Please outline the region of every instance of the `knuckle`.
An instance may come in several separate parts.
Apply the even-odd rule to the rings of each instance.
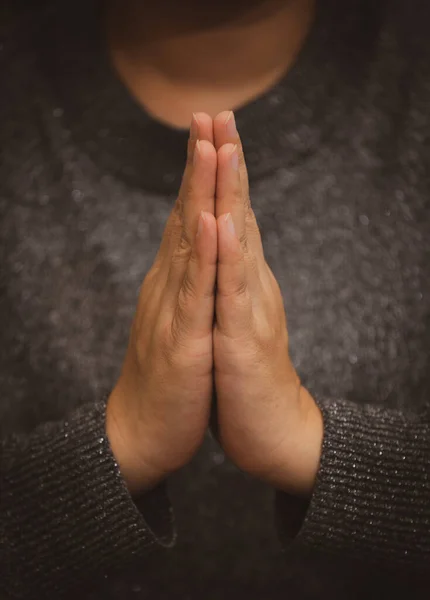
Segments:
[[[171,260],[173,264],[182,263],[187,262],[190,258],[192,251],[192,247],[184,231],[182,233],[176,246],[172,254]]]
[[[245,280],[241,279],[236,282],[231,282],[226,286],[222,288],[217,290],[218,295],[219,295],[233,303],[237,306],[239,305],[241,306],[245,305],[250,302],[250,295],[249,288]]]
[[[163,236],[157,257],[159,260],[164,261],[170,253],[169,249],[175,241],[179,237],[178,232],[180,232],[182,228],[182,218],[179,212],[176,204],[171,214],[163,232]]]
[[[246,212],[246,218],[249,218],[248,214],[251,209],[251,204],[249,192],[247,186],[244,186],[244,190],[242,192],[242,197]],[[246,175],[242,176],[242,180],[243,180],[245,176]]]
[[[191,278],[187,272],[184,277],[181,289],[180,290],[178,298],[178,303],[185,309],[189,305],[190,301],[195,301],[198,295],[195,283]]]
[[[174,318],[171,323],[170,332],[170,337],[169,356],[171,361],[173,362],[173,359],[178,348],[182,345],[183,333],[183,324],[176,318]]]
[[[170,236],[176,231],[182,227],[183,202],[180,198],[176,203],[168,225]]]
[[[188,238],[184,229],[182,229],[181,235],[179,239],[177,247],[177,251],[180,253],[186,253],[186,254],[190,253],[190,252],[192,248]]]
[[[184,294],[179,292],[177,302],[171,324],[171,337],[174,347],[181,346],[189,328],[189,316],[190,314],[188,298]]]
[[[246,223],[250,228],[255,229],[259,229],[258,226],[257,221],[254,210],[252,208],[249,203],[249,195],[248,198],[248,204],[245,216]]]
[[[246,230],[239,236],[239,240],[244,254],[247,254],[249,251],[249,244],[247,235]]]
[[[172,368],[174,365],[174,351],[177,341],[179,333],[173,321],[170,321],[164,325],[161,330],[158,337],[158,354],[162,361],[167,367]]]
[[[180,373],[183,368],[188,365],[187,359],[192,353],[192,340],[188,333],[187,317],[178,304],[177,304],[173,313],[162,315],[153,334],[154,347],[156,347],[156,351],[153,358],[153,365],[160,373],[173,372]]]
[[[171,219],[172,223],[176,222],[181,219],[181,217],[183,210],[183,206],[184,202],[183,197],[183,186],[184,184],[182,183],[175,203],[172,212],[169,219],[169,222]]]
[[[236,296],[240,298],[244,301],[248,301],[250,299],[249,288],[246,281],[245,280],[241,280],[237,282],[236,289]]]
[[[189,312],[190,301],[190,297],[184,290],[182,287],[178,295],[177,301],[176,312],[175,310],[176,321],[184,327],[188,321],[187,316]]]
[[[183,201],[185,202],[188,196],[189,197],[195,197],[199,195],[199,189],[196,185],[195,178],[191,177],[189,177],[186,182],[185,186],[184,187],[184,197]]]

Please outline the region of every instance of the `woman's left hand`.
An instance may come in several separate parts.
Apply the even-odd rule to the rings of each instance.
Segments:
[[[218,260],[216,306],[216,320],[213,333],[215,381],[218,409],[219,440],[228,457],[241,469],[264,480],[282,490],[300,495],[310,495],[319,465],[323,433],[323,425],[321,412],[307,390],[302,386],[289,356],[287,325],[281,289],[265,259],[259,228],[250,203],[247,171],[239,136],[236,130],[233,113],[223,112],[214,119],[214,137],[218,158],[217,186],[215,214],[218,228]],[[231,233],[225,215],[230,213],[235,232]]]

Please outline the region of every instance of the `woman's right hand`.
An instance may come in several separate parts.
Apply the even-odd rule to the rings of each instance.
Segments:
[[[191,458],[202,442],[208,422],[213,391],[213,367],[212,336],[217,258],[217,229],[214,214],[214,201],[216,185],[217,156],[213,143],[213,120],[205,113],[198,113],[193,119],[188,146],[188,157],[179,195],[166,225],[161,245],[154,262],[141,287],[138,304],[120,377],[108,400],[106,416],[106,427],[111,446],[123,476],[131,493],[138,493],[153,487],[172,472],[185,465]],[[201,233],[197,236],[198,222],[202,210],[204,218]]]

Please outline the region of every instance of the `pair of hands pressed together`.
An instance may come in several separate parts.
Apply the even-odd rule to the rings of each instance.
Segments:
[[[247,171],[241,143],[232,112],[222,112],[214,120],[203,112],[194,115],[190,133],[187,162],[178,198],[168,220],[157,256],[142,285],[121,375],[107,403],[106,429],[112,449],[131,493],[139,493],[152,487],[188,462],[201,444],[209,422],[214,386],[216,390],[219,441],[228,457],[241,469],[287,492],[305,496],[311,493],[319,463],[323,433],[322,416],[312,397],[301,384],[289,357],[286,317],[280,288],[265,258],[259,229],[250,203]]]

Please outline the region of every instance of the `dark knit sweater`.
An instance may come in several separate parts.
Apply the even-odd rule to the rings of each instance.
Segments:
[[[0,587],[5,598],[58,598],[64,593],[102,599],[359,598],[372,591],[388,593],[388,583],[408,582],[408,594],[430,595],[425,579],[430,559],[430,77],[429,3],[425,0],[383,3],[376,0],[320,0],[318,20],[294,68],[273,89],[236,111],[249,169],[252,199],[268,261],[281,286],[288,320],[291,356],[302,380],[323,410],[325,428],[321,462],[312,499],[307,507],[236,470],[209,434],[195,460],[167,483],[173,512],[164,485],[140,499],[130,498],[105,435],[105,402],[120,373],[141,284],[154,258],[182,176],[188,132],[157,123],[133,100],[110,67],[100,29],[99,10],[83,0],[55,1],[49,7],[34,9],[3,29],[0,50],[0,419],[2,436],[0,468]]]

